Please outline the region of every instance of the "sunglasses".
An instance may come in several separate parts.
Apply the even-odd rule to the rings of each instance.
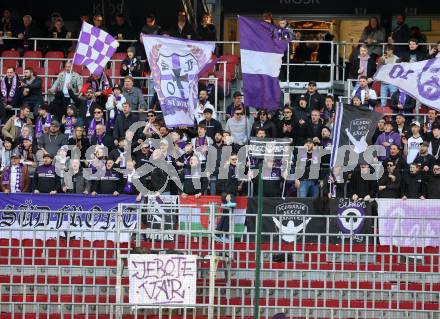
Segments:
[[[244,114],[242,113],[235,113],[235,115],[236,115],[240,116]]]
[[[392,164],[387,164],[388,167],[394,167],[396,165]]]
[[[95,111],[94,114],[102,114],[102,112],[100,111]]]

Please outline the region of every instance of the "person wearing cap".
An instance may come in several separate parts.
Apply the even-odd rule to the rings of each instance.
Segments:
[[[61,191],[61,184],[60,177],[56,174],[56,170],[53,164],[53,155],[47,153],[43,154],[43,165],[37,167],[34,174],[33,181],[33,192],[37,194],[42,193],[56,194],[56,193]]]
[[[420,122],[414,120],[411,124],[411,131],[412,135],[408,138],[407,139],[404,135],[402,138],[402,142],[404,145],[404,154],[407,158],[407,164],[412,164],[414,160],[417,156],[419,152],[420,144],[422,144],[424,141],[420,133],[421,127]]]
[[[203,111],[206,109],[211,109],[212,111],[212,116],[214,119],[216,118],[214,106],[208,101],[208,95],[207,90],[203,89],[199,91],[199,99],[197,107],[194,110],[193,115],[195,120],[197,124],[204,119],[203,118]]]
[[[49,105],[45,104],[38,107],[38,115],[35,121],[35,136],[38,142],[40,137],[43,133],[47,133],[51,124],[52,120],[54,119],[52,115],[48,112],[48,106]]]
[[[94,111],[95,108],[100,107],[95,98],[95,93],[92,87],[88,86],[86,90],[83,88],[78,96],[74,94],[74,92],[69,88],[69,94],[75,105],[78,111],[78,116],[82,118],[85,122],[86,121],[93,117]]]
[[[410,96],[405,92],[399,89],[397,89],[391,96],[391,107],[394,113],[402,113],[409,114],[413,113],[414,110],[416,106],[416,100]]]
[[[143,76],[142,75],[141,61],[137,59],[136,55],[136,51],[135,47],[131,46],[127,49],[127,56],[122,62],[121,66],[120,75],[123,77],[130,76],[135,78]],[[140,87],[140,80],[136,79],[134,84],[136,87]]]
[[[102,171],[98,172],[99,177],[95,180],[92,180],[91,185],[91,195],[96,196],[94,195],[101,194],[112,194],[113,196],[117,196],[122,193],[123,185],[123,178],[122,174],[115,170],[114,160],[108,158],[105,163],[105,167]]]
[[[29,187],[30,182],[29,178],[29,174],[27,166],[20,163],[20,155],[16,154],[12,154],[10,161],[10,165],[4,168],[1,175],[1,190],[5,193],[20,193],[27,192]]]
[[[207,131],[206,134],[209,137],[213,140],[216,133],[222,131],[222,127],[221,123],[217,120],[213,118],[213,112],[210,108],[205,108],[203,111],[203,115],[204,119],[199,122],[199,125],[201,125],[205,126]]]
[[[122,87],[117,84],[113,86],[113,93],[109,95],[105,106],[107,111],[109,111],[108,122],[110,128],[114,127],[115,120],[117,116],[122,114],[122,107],[126,100],[123,94],[122,93]]]
[[[118,146],[118,139],[122,137],[125,137],[125,132],[129,129],[131,125],[139,121],[138,115],[131,112],[132,108],[130,104],[127,102],[125,102],[122,107],[122,115],[117,116],[115,123],[115,125],[113,131],[113,138],[116,146],[117,144]]]
[[[393,131],[393,126],[391,121],[386,121],[384,127],[384,132],[380,134],[377,138],[375,142],[375,145],[382,145],[385,149],[386,154],[384,156],[380,156],[378,157],[380,161],[386,160],[384,159],[389,156],[390,152],[390,148],[393,144],[398,146],[400,149],[401,145],[401,139],[400,134],[396,133],[398,132]]]
[[[354,89],[352,93],[352,97],[357,96],[361,101],[361,105],[364,106],[368,107],[372,109],[377,105],[377,96],[376,92],[372,89],[369,88],[369,83],[367,77],[362,75],[363,76],[359,76],[358,83],[358,84]]]
[[[186,12],[182,10],[183,11],[179,11],[178,15],[178,19],[176,24],[170,28],[170,36],[178,38],[187,39],[191,39],[196,40],[196,35],[195,31],[193,27],[188,21]]]
[[[75,127],[84,127],[84,123],[83,119],[77,116],[77,110],[75,106],[76,105],[70,104],[67,108],[66,115],[63,115],[63,116],[61,120],[61,129],[68,138],[72,138],[74,135]]]
[[[70,88],[76,96],[81,90],[83,85],[83,81],[81,76],[77,72],[73,71],[73,66],[72,61],[69,60],[64,63],[64,70],[59,73],[55,81],[52,86],[49,90],[49,93],[53,94],[57,92],[63,92],[65,106],[69,105],[71,101],[69,91]]]
[[[245,116],[249,116],[250,112],[249,108],[247,105],[245,108],[243,101],[243,94],[239,91],[237,91],[233,93],[233,100],[231,104],[227,107],[226,112],[226,120],[234,116],[235,110],[239,108],[244,109],[245,113]]]
[[[251,131],[250,136],[254,137],[255,136],[258,129],[264,129],[268,138],[275,138],[278,136],[277,131],[277,129],[274,123],[269,119],[268,118],[268,114],[266,110],[259,110],[257,113],[257,117],[253,123]]]
[[[59,148],[64,145],[68,144],[68,137],[60,132],[60,123],[54,119],[50,125],[48,133],[42,134],[38,143],[40,148],[45,152],[50,154],[52,157],[56,155]]]
[[[317,83],[314,81],[310,81],[308,84],[307,90],[305,94],[304,95],[307,100],[307,104],[309,108],[308,109],[321,111],[324,108],[325,104],[325,100],[323,96],[318,92],[317,87]]]
[[[415,163],[421,167],[421,171],[425,174],[431,171],[433,166],[437,162],[435,157],[431,154],[429,154],[429,142],[425,141],[420,144],[418,156],[414,159],[413,163]]]

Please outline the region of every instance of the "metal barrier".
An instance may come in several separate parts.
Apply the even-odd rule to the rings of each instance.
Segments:
[[[235,229],[225,232],[216,230],[219,218],[226,216],[231,221],[238,217],[234,213],[220,212],[218,205],[163,205],[161,210],[152,210],[151,205],[119,204],[115,229],[109,230],[94,229],[78,231],[71,227],[72,236],[54,229],[36,230],[31,227],[6,229],[0,225],[0,318],[5,318],[223,318],[253,318],[253,294],[254,288],[256,246],[254,242],[255,231]],[[434,319],[440,316],[439,300],[440,296],[439,247],[418,247],[417,242],[426,237],[403,231],[399,214],[387,217],[367,216],[362,218],[371,225],[371,232],[364,235],[364,242],[360,244],[354,232],[343,234],[331,229],[340,216],[323,214],[316,210],[296,216],[296,222],[307,225],[309,219],[319,218],[323,224],[324,232],[302,229],[285,231],[284,236],[295,236],[295,240],[282,240],[278,233],[264,231],[266,238],[261,248],[262,262],[259,308],[261,318],[271,318],[276,312],[285,312],[288,318],[332,318]],[[139,309],[128,303],[128,289],[127,258],[132,254],[146,253],[170,253],[198,255],[197,304],[171,310],[159,304],[153,309]],[[397,220],[395,232],[387,237],[392,243],[402,237],[413,244],[405,246],[381,244],[378,229],[384,220]],[[152,229],[138,223],[135,229],[122,229],[121,216],[128,210],[136,214],[138,220],[157,220],[161,227]],[[167,217],[174,221],[178,218],[189,220],[206,219],[205,229],[195,229],[190,222],[184,226],[180,221],[178,229],[166,229],[163,224]],[[440,223],[440,218],[414,218],[414,222],[424,227],[429,224]],[[359,224],[355,217],[348,217],[347,226],[352,230]],[[440,233],[425,236],[438,242]],[[265,218],[280,218],[278,213],[265,214]],[[118,242],[122,235],[128,235],[130,242]],[[275,261],[275,255],[283,255],[285,262]],[[229,236],[229,241],[219,241],[219,236]],[[306,236],[315,236],[314,240],[307,240]],[[79,213],[66,211],[67,216]]]

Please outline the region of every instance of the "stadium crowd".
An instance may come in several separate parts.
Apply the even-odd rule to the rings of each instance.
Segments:
[[[357,83],[352,93],[351,105],[376,109],[389,104],[395,115],[384,117],[379,123],[373,138],[373,144],[385,146],[387,155],[375,158],[375,163],[383,165],[385,172],[379,180],[365,180],[362,175],[377,169],[373,165],[363,162],[351,171],[339,174],[340,167],[329,170],[330,155],[321,159],[319,174],[314,174],[311,169],[316,160],[314,151],[320,148],[331,149],[335,116],[335,98],[331,95],[322,95],[317,89],[317,82],[310,81],[305,92],[298,97],[292,95],[290,102],[275,112],[260,110],[256,112],[243,104],[243,94],[239,91],[233,92],[231,104],[227,107],[224,121],[218,117],[214,103],[215,87],[213,79],[200,85],[198,106],[194,111],[194,127],[166,128],[157,100],[147,105],[135,77],[141,76],[143,67],[136,53],[141,45],[125,47],[127,58],[121,64],[122,82],[114,84],[104,71],[100,77],[90,76],[84,86],[81,76],[73,70],[72,62],[67,61],[49,91],[54,96],[50,103],[46,102],[42,90],[42,80],[31,67],[25,67],[23,79],[17,74],[14,67],[9,67],[1,80],[0,116],[2,121],[1,174],[1,190],[6,193],[29,192],[38,193],[125,194],[142,195],[135,185],[137,180],[153,193],[192,195],[213,194],[223,195],[226,202],[233,204],[235,196],[242,194],[252,196],[259,189],[256,176],[241,180],[237,170],[258,167],[258,159],[249,158],[241,162],[237,155],[241,147],[248,145],[250,137],[271,138],[289,138],[291,145],[298,147],[292,155],[292,169],[285,170],[280,161],[265,161],[262,178],[264,197],[292,196],[305,197],[331,196],[369,199],[375,197],[398,198],[440,198],[440,124],[435,110],[429,110],[423,123],[413,116],[405,116],[414,110],[418,102],[405,93],[390,85],[381,84],[381,99],[371,87],[373,74],[379,65],[399,61],[415,62],[438,55],[440,45],[430,51],[418,45],[420,39],[411,36],[411,32],[404,22],[404,16],[398,16],[398,27],[390,36],[390,42],[408,41],[408,48],[395,47],[390,43],[382,56],[375,44],[384,41],[385,35],[377,31],[377,19],[371,19],[362,36],[358,55],[352,55],[349,74]],[[168,34],[179,37],[215,41],[215,27],[210,23],[208,14],[197,33],[187,23],[186,13],[180,11],[176,26],[166,31],[156,24],[154,16],[148,15],[142,32],[149,34]],[[26,39],[38,35],[30,16],[23,16],[23,25],[12,23],[5,9],[2,21],[3,32],[10,32],[24,40],[14,47],[18,50],[27,50]],[[123,16],[117,16],[115,24],[109,31],[119,39],[130,38],[131,30],[127,27]],[[217,149],[216,169],[208,176],[201,176],[207,160],[208,145]],[[61,17],[55,17],[49,33],[61,37],[67,37],[69,32],[63,27]],[[165,162],[178,172],[183,189],[176,188],[177,180],[169,177],[156,163]],[[295,163],[305,163],[305,173],[291,181],[286,177],[295,173]],[[146,125],[133,131],[128,128],[146,116]],[[153,168],[141,177],[137,169],[151,163]],[[102,16],[93,16],[94,25],[102,28]],[[221,157],[225,148],[233,150],[227,158]],[[227,179],[218,177],[223,168],[227,171]],[[6,42],[5,48],[10,49],[14,42]],[[152,139],[159,139],[159,144],[152,143]],[[124,175],[115,168],[124,168]]]

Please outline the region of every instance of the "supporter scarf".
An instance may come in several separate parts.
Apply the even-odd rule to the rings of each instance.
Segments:
[[[207,146],[208,144],[208,140],[205,135],[204,137],[196,137],[195,143],[195,147],[197,148],[203,145]]]
[[[119,115],[123,114],[123,112],[116,107],[114,107],[114,108],[110,110],[109,116],[109,120],[108,123],[110,127],[113,127],[115,123],[116,116]],[[121,95],[114,97],[118,104],[121,101],[122,97]]]
[[[361,74],[358,75],[368,76],[367,75],[367,73],[368,61],[370,57],[369,55],[365,56],[366,57],[359,56],[360,63],[360,67],[363,70]]]
[[[136,59],[137,58],[132,58],[134,59],[130,60],[129,68],[129,75],[132,76],[132,71],[130,69],[132,67],[134,68],[135,67]]]
[[[132,172],[126,174],[127,181],[124,186],[123,191],[124,193],[128,194],[132,194],[134,190],[133,187],[133,179],[139,178],[134,169]]]
[[[104,125],[104,121],[102,118],[101,121],[98,123],[96,122],[95,118],[93,118],[89,125],[87,133],[87,138],[88,136],[89,141],[91,141],[91,138],[95,135],[96,131],[96,125],[99,124],[100,124]]]
[[[72,138],[73,137],[74,127],[73,121],[74,117],[66,116],[65,119],[66,120],[65,127],[65,131],[64,133],[70,138]]]
[[[43,118],[40,116],[38,117],[36,122],[35,125],[35,133],[37,140],[40,138],[43,133],[43,128],[45,127],[49,127],[52,121],[52,116],[49,114],[48,113],[45,119],[45,123],[43,123]]]
[[[90,84],[94,92],[98,92],[106,90],[110,87],[110,84],[106,74],[103,72],[99,80],[92,80],[91,79]]]
[[[22,169],[23,168],[22,164],[19,164],[16,170],[15,175],[16,173],[15,180],[15,185],[11,185],[11,192],[20,192],[24,187],[24,180],[21,179]],[[12,173],[11,166],[9,166],[4,170],[3,175],[2,182],[5,183],[10,184],[11,182],[11,175]]]
[[[1,170],[10,165],[10,159],[12,154],[12,150],[7,150],[4,148],[2,148],[1,153]]]
[[[105,135],[105,133],[101,135],[95,134],[96,140],[96,144],[99,145],[103,144],[103,139]]]
[[[280,179],[281,177],[281,172],[280,168],[275,165],[275,162],[273,166],[270,170],[268,167],[264,167],[263,170],[263,174],[262,178],[265,179]]]
[[[7,105],[11,103],[15,95],[17,87],[17,76],[14,75],[12,81],[11,87],[8,95],[7,91],[7,87],[6,85],[7,77],[4,77],[2,81],[1,82],[1,93]]]
[[[399,104],[404,105],[406,100],[407,95],[406,92],[402,91],[400,91],[399,98]]]
[[[356,90],[355,96],[356,96],[360,99],[362,104],[364,104],[364,99],[363,101],[361,92],[364,90],[360,87]],[[369,90],[368,86],[365,90],[365,91]]]

